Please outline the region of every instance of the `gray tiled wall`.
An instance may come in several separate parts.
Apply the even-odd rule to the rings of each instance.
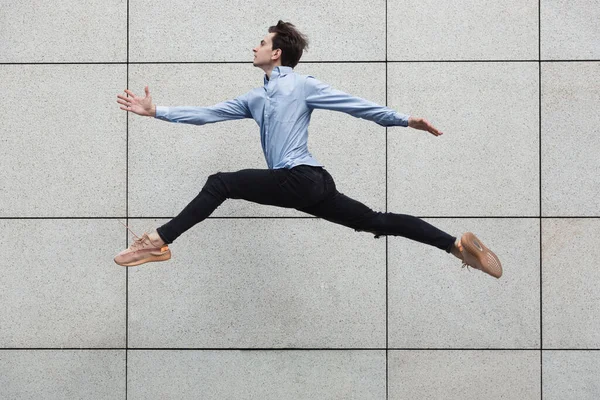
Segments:
[[[3,3],[0,15],[0,144],[0,230],[4,236],[0,266],[0,399],[194,399],[596,399],[600,397],[600,269],[598,265],[600,233],[600,119],[600,50],[600,1],[386,1],[230,2],[129,0]],[[177,214],[200,190],[210,173],[265,166],[255,121],[245,120],[195,127],[128,115],[116,104],[116,95],[128,87],[139,95],[147,83],[158,105],[212,105],[262,85],[263,72],[251,65],[252,49],[278,19],[294,22],[310,38],[310,47],[295,72],[312,75],[339,89],[411,115],[426,117],[446,134],[437,138],[413,129],[387,128],[345,114],[315,110],[310,127],[310,150],[335,178],[339,190],[377,210],[416,215],[454,235],[473,230],[498,253],[505,270],[500,281],[466,268],[442,251],[395,236],[381,239],[290,210],[230,200],[172,244],[172,261],[125,269],[114,264],[112,258],[132,241],[119,219],[139,233],[150,230]]]

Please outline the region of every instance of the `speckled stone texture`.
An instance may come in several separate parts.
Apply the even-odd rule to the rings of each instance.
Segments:
[[[94,399],[109,400],[121,398],[125,398],[125,350],[0,350],[0,397],[4,399],[35,400],[40,398],[51,400],[76,399]]]
[[[3,2],[0,20],[0,63],[34,63],[81,62],[127,62],[127,0],[62,0],[58,2]],[[57,104],[63,104],[60,100]]]
[[[541,48],[541,57],[545,60],[598,60],[600,56],[600,30],[597,23],[600,18],[600,0],[580,0],[576,4],[563,0],[541,0],[541,31],[542,35]]]
[[[413,350],[409,351],[389,351],[389,399],[397,400],[413,398],[458,400],[467,399],[539,399],[541,391],[539,381],[540,372],[539,351],[512,351],[502,350],[492,351],[470,350]]]
[[[0,65],[0,107],[2,111],[1,139],[2,146],[0,192],[0,217],[108,217],[125,216],[126,186],[126,116],[112,103],[117,93],[126,83],[126,66],[89,64],[75,65]]]
[[[433,0],[388,1],[388,60],[396,61],[409,60],[532,60],[538,58],[538,0],[513,0],[500,2],[489,0],[464,0],[441,2]]]
[[[544,350],[543,355],[543,362],[544,366],[543,381],[544,399],[556,400],[567,399],[596,400],[600,391],[600,381],[597,376],[600,376],[600,351],[566,351]]]
[[[407,114],[424,117],[443,132],[442,136],[436,137],[424,131],[388,129],[388,192],[390,209],[401,209],[410,214],[429,216],[530,216],[539,215],[539,127],[537,122],[539,85],[537,64],[525,63],[395,63],[388,67],[388,91],[389,103],[392,108],[405,110]]]
[[[543,221],[543,288],[544,316],[543,323],[545,347],[556,349],[596,349],[600,348],[600,293],[597,288],[600,277],[600,269],[598,265],[598,253],[597,246],[600,239],[600,221],[596,219],[552,219]]]
[[[596,140],[600,132],[600,88],[598,77],[600,73],[600,62],[557,62],[543,64],[542,71],[542,156],[542,194],[543,198],[542,211],[544,216],[600,216],[600,156],[600,142]]]
[[[334,350],[312,351],[197,351],[151,351],[137,350],[128,352],[128,362],[132,370],[128,376],[128,399],[163,399],[200,398],[213,400],[226,399],[263,399],[267,400],[292,399],[306,400],[319,399],[332,399],[373,400],[385,398],[385,372],[386,358],[385,351],[340,351]]]
[[[11,234],[3,238],[2,277],[0,281],[0,304],[4,304],[0,317],[0,343],[2,348],[118,348],[125,346],[126,323],[126,271],[114,263],[110,255],[123,245],[124,236],[116,221],[106,220],[12,220],[0,219],[0,232]]]

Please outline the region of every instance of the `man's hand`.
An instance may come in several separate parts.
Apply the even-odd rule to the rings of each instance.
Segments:
[[[408,124],[409,127],[416,129],[427,131],[436,136],[439,136],[443,134],[443,132],[441,132],[430,124],[428,121],[423,118],[417,118],[409,117]]]
[[[119,107],[123,110],[129,111],[142,116],[148,116],[155,117],[156,113],[156,106],[152,104],[152,99],[150,95],[148,86],[145,86],[146,97],[138,97],[134,95],[134,93],[126,89],[125,92],[131,97],[127,97],[122,95],[117,95],[118,99],[117,102],[123,106]]]

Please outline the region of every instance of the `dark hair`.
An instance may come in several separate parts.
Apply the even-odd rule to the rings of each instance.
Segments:
[[[269,33],[276,33],[273,38],[272,43],[272,50],[281,49],[281,62],[282,66],[287,66],[294,68],[298,63],[302,55],[305,48],[308,49],[308,38],[297,30],[293,24],[284,22],[280,19],[276,26],[271,26],[267,29]]]

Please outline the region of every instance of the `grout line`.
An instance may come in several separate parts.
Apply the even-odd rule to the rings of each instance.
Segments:
[[[128,284],[129,268],[126,268],[126,301],[125,308],[126,312],[125,331],[126,340],[125,359],[125,400],[127,400],[128,394],[128,319]],[[129,225],[129,203],[128,205],[129,191],[128,173],[129,161],[129,112],[126,112],[126,191],[126,224]],[[126,86],[129,90],[129,56],[130,50],[129,35],[129,22],[130,18],[129,7],[129,0],[127,0],[127,67]],[[128,229],[125,230],[126,241],[125,246],[128,247]]]
[[[542,81],[541,44],[541,0],[538,0],[538,78],[538,91],[539,95],[538,104],[539,146],[538,155],[539,153],[539,233],[540,241],[539,245],[540,259],[539,263],[540,271],[539,283],[540,289],[540,374],[540,398],[543,400],[543,291],[542,258],[543,252],[542,239],[543,231],[542,226],[543,222],[542,199],[542,119]]]
[[[395,348],[391,347],[381,348],[316,348],[241,348],[234,347],[210,348],[169,348],[171,347],[158,348],[154,347],[150,348],[138,347],[134,348],[130,347],[122,348],[91,348],[81,347],[71,348],[63,347],[51,348],[0,348],[0,351],[35,351],[39,350],[50,351],[72,351],[76,350],[85,351],[117,351],[121,350],[132,351],[280,351],[284,350],[297,351],[521,351],[540,352],[540,348],[440,348]],[[600,352],[600,348],[544,348],[543,351]]]
[[[385,380],[386,384],[386,400],[389,398],[389,316],[389,300],[388,296],[389,278],[388,272],[389,262],[389,236],[385,235],[385,270],[386,292],[386,343],[386,350],[385,354],[386,364],[386,376]],[[388,35],[388,0],[386,0],[385,15],[385,61],[385,106],[388,107],[388,41],[387,43]],[[385,211],[388,212],[388,142],[388,127],[385,127]]]
[[[536,216],[417,216],[418,218],[427,219],[538,219],[599,219],[600,216],[541,216]],[[171,219],[175,217],[163,216],[147,216],[143,217],[135,216],[125,216],[123,217],[0,217],[0,220],[103,220],[126,219]],[[285,219],[319,219],[319,217],[305,216],[226,216],[218,217],[210,216],[206,219],[262,219],[266,220]],[[387,203],[387,192],[386,194],[386,205]]]
[[[369,63],[515,63],[562,62],[567,62],[571,63],[578,62],[600,62],[600,59],[557,59],[542,60],[538,58],[530,60],[361,60],[338,60],[316,61],[307,61],[301,62],[297,65],[308,64],[346,64]],[[122,65],[167,64],[214,64],[218,65],[239,64],[253,65],[251,61],[161,61],[135,62],[125,61],[127,62],[8,62],[0,63],[0,65]]]

